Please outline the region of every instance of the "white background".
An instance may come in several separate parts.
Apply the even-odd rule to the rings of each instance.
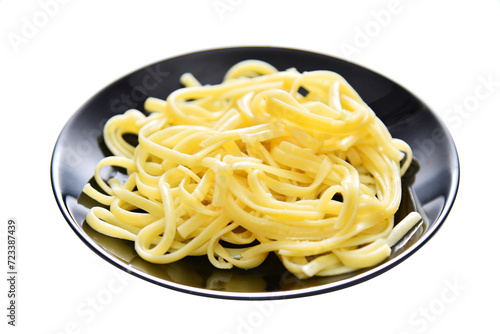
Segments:
[[[2,151],[1,166],[1,276],[6,278],[6,225],[9,218],[15,218],[18,225],[18,270],[17,327],[7,326],[7,281],[3,277],[0,286],[0,332],[17,333],[179,333],[183,332],[210,333],[391,333],[498,332],[499,327],[498,240],[500,233],[498,213],[498,160],[500,97],[500,0],[453,1],[407,0],[322,1],[206,0],[192,1],[0,0],[0,78]],[[423,100],[445,120],[454,137],[460,156],[462,174],[459,195],[448,219],[436,235],[419,251],[394,269],[365,283],[338,292],[274,303],[220,300],[188,295],[163,288],[122,273],[93,253],[73,232],[60,213],[52,194],[50,182],[50,159],[57,136],[71,115],[95,93],[116,79],[140,67],[165,58],[201,49],[242,45],[266,45],[298,48],[325,53],[353,61],[385,75],[406,87]]]

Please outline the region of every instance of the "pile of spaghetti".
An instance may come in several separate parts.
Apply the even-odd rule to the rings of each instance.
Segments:
[[[104,205],[91,208],[86,219],[91,228],[108,236],[134,241],[137,253],[145,260],[154,263],[170,263],[188,256],[206,256],[216,268],[253,268],[259,266],[271,252],[275,253],[289,271],[300,278],[341,274],[376,265],[389,257],[392,247],[421,217],[416,213],[411,213],[397,225],[393,220],[401,200],[401,179],[412,159],[411,149],[404,141],[392,138],[386,127],[349,84],[337,73],[322,70],[300,73],[294,69],[279,71],[269,64],[258,60],[248,60],[236,64],[228,70],[222,82],[216,85],[201,85],[192,74],[186,73],[179,79],[185,87],[172,92],[166,100],[149,97],[145,103],[146,115],[134,109],[113,117],[106,123],[103,135],[105,143],[113,155],[102,159],[96,167],[94,177],[99,187],[85,186],[84,192]],[[127,171],[127,180],[103,179],[100,171],[107,166],[123,168]],[[133,146],[125,138],[128,134],[137,136],[138,144]]]

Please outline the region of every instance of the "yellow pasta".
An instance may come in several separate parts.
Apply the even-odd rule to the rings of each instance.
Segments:
[[[220,84],[202,86],[192,74],[186,73],[180,79],[185,87],[172,92],[166,100],[149,97],[145,103],[146,115],[136,110],[129,110],[112,118],[106,123],[103,134],[105,143],[113,155],[102,159],[96,167],[94,176],[100,190],[87,184],[83,191],[105,206],[91,208],[86,219],[93,229],[109,236],[134,241],[137,253],[147,261],[160,264],[173,262],[188,256],[206,256],[216,268],[253,268],[259,266],[272,251],[277,255],[285,267],[299,278],[341,274],[376,265],[388,257],[394,244],[422,218],[415,212],[395,226],[394,217],[401,200],[401,179],[412,159],[411,149],[404,141],[392,138],[387,129],[344,78],[332,71],[315,71],[300,73],[294,69],[279,71],[269,64],[258,60],[246,60],[231,67]],[[124,183],[115,178],[103,180],[100,170],[106,166],[125,168],[128,176]],[[137,135],[139,145],[135,146],[124,139],[124,135]]]

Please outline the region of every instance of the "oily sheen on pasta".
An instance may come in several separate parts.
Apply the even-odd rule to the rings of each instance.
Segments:
[[[110,119],[105,125],[103,137],[112,155],[97,163],[94,178],[101,190],[87,184],[83,192],[104,205],[91,208],[86,219],[92,228],[106,235],[133,241],[138,254],[147,261],[160,264],[173,262],[188,256],[206,256],[216,268],[253,268],[259,266],[272,251],[277,255],[285,267],[299,278],[341,274],[376,265],[390,256],[391,248],[421,217],[415,211],[396,225],[393,218],[401,202],[401,179],[412,159],[411,149],[405,142],[391,137],[389,131],[349,84],[337,73],[322,70],[300,73],[294,69],[279,71],[269,64],[258,60],[247,60],[231,66],[220,85],[201,85],[193,75],[186,73],[179,79],[185,87],[172,92],[166,100],[149,97],[145,103],[146,115],[136,110],[129,110]],[[127,170],[127,180],[120,182],[117,177],[104,181],[100,171],[106,166],[119,167]],[[139,143],[135,146],[124,139],[125,135],[136,135]]]

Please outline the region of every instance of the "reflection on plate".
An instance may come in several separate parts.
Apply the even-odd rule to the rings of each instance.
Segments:
[[[424,103],[396,83],[370,70],[342,60],[325,55],[292,49],[265,47],[240,47],[202,51],[184,55],[162,61],[138,70],[116,81],[98,93],[76,112],[63,129],[55,146],[52,159],[51,174],[54,195],[63,215],[76,233],[92,250],[114,265],[132,274],[159,285],[184,292],[213,297],[237,299],[265,299],[297,297],[322,293],[348,287],[376,276],[393,267],[415,252],[434,234],[444,221],[452,206],[458,189],[459,175],[458,157],[452,138],[443,124]],[[165,99],[172,90],[180,88],[179,77],[185,72],[191,72],[203,84],[218,84],[230,66],[245,59],[259,59],[274,65],[279,71],[294,67],[301,72],[320,69],[334,71],[345,77],[388,128],[394,137],[403,139],[412,147],[415,157],[411,167],[403,179],[403,199],[395,221],[400,221],[408,212],[416,210],[422,215],[423,221],[412,229],[399,243],[393,246],[391,257],[375,267],[344,275],[328,277],[316,277],[300,280],[285,270],[276,256],[271,256],[258,268],[247,270],[238,269],[224,270],[214,268],[205,257],[189,257],[175,263],[161,265],[148,263],[137,255],[131,242],[110,238],[95,231],[86,224],[85,219],[88,208],[97,204],[82,192],[83,187],[92,177],[96,163],[109,153],[102,140],[102,130],[105,122],[112,116],[132,108],[143,111],[143,103],[148,96]]]

